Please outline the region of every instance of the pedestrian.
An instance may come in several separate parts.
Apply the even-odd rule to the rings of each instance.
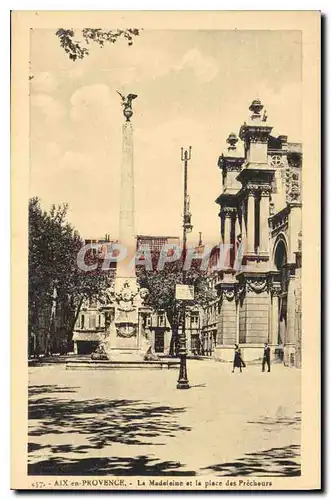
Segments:
[[[238,344],[235,344],[235,351],[233,364],[233,368],[232,373],[234,373],[235,368],[239,368],[241,373],[242,371],[242,367],[244,367],[246,366],[241,356],[241,352]]]
[[[265,370],[265,364],[267,364],[268,368],[268,372],[270,372],[270,348],[268,344],[269,343],[265,343],[264,350],[262,366],[262,372],[266,371]]]

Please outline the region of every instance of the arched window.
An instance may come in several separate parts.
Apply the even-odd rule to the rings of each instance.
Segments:
[[[287,254],[286,247],[285,243],[283,239],[279,239],[277,243],[276,249],[275,251],[274,262],[275,266],[280,273],[280,281],[282,285],[282,289],[285,290],[286,288],[286,272]]]
[[[276,245],[274,260],[275,267],[279,270],[287,263],[287,255],[285,243],[283,239],[279,239]]]

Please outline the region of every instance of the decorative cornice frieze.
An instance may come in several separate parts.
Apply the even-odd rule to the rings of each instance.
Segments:
[[[269,293],[270,293],[272,297],[276,297],[280,296],[283,292],[282,288],[280,283],[271,283],[273,284],[269,284]]]
[[[235,207],[222,207],[219,214],[222,217],[227,217],[231,218],[236,217],[237,213],[237,208]]]
[[[223,170],[223,172],[240,172],[243,166],[245,159],[244,157],[234,156],[226,156],[223,154],[219,157],[218,164],[219,168]]]
[[[272,186],[269,184],[257,184],[249,182],[244,186],[243,186],[237,194],[237,198],[240,200],[243,200],[250,196],[259,197],[269,197],[272,191]]]
[[[239,161],[234,161],[228,162],[225,168],[227,172],[239,172],[241,171],[244,160],[244,158],[240,158],[236,160],[241,160]]]

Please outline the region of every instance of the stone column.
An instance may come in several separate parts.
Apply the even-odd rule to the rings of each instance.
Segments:
[[[222,313],[223,327],[222,331],[223,335],[223,345],[231,345],[235,343],[237,332],[236,308],[235,299],[228,300],[228,299],[224,297],[222,307]],[[225,291],[225,296],[227,293]]]
[[[217,316],[217,346],[219,346],[223,344],[223,334],[222,315],[222,303],[221,301],[220,306],[218,304],[219,312]]]
[[[270,323],[270,327],[269,342],[273,345],[279,344],[278,343],[278,327],[279,307],[278,305],[279,301],[278,296],[274,294],[271,294],[271,306]]]
[[[231,225],[232,221],[230,212],[226,211],[225,213],[224,220],[224,235],[223,242],[226,246],[231,244]],[[228,246],[226,250],[225,261],[225,267],[228,268],[230,267],[230,257],[231,253],[229,248]]]
[[[239,336],[239,319],[240,303],[239,298],[236,302],[236,343],[238,344],[240,343]]]
[[[254,247],[255,237],[255,200],[254,193],[250,191],[249,194],[248,198],[247,215],[247,248],[246,252],[249,253],[254,253],[255,249]]]
[[[268,224],[269,212],[269,191],[262,191],[260,201],[260,252],[265,253],[269,253],[269,228]]]
[[[293,345],[295,344],[295,332],[294,334],[295,326],[295,277],[291,276],[289,279],[287,293],[287,314],[286,337],[286,344]]]
[[[237,239],[236,237],[238,230],[237,214],[235,210],[234,209],[231,219],[231,225],[230,242],[232,246],[230,250],[230,267],[233,268],[235,262],[236,252],[236,245]]]
[[[246,211],[246,200],[243,200],[241,203],[241,216],[242,236],[242,241],[244,245],[245,251],[246,253],[247,249],[247,235],[246,216],[247,216]]]

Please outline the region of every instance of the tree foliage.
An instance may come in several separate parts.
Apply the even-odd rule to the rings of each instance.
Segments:
[[[65,29],[61,28],[56,31],[56,35],[59,37],[61,47],[65,50],[71,60],[74,61],[78,59],[82,59],[89,54],[89,49],[87,46],[92,42],[96,43],[102,49],[106,43],[113,44],[121,38],[127,41],[129,46],[133,45],[134,38],[140,34],[140,29],[128,29],[106,30],[91,28],[86,28],[80,31],[84,42],[75,40],[75,31],[72,29]]]
[[[172,329],[172,335],[170,347],[170,354],[174,354],[175,347],[177,340],[179,326],[182,320],[181,314],[182,310],[179,302],[175,297],[176,284],[183,283],[183,266],[185,259],[184,255],[179,259],[173,262],[166,263],[163,270],[159,270],[157,265],[159,258],[159,252],[152,252],[152,268],[154,269],[149,270],[143,265],[135,267],[140,286],[148,289],[149,293],[148,303],[154,310],[164,310]],[[194,286],[195,297],[194,301],[187,302],[187,306],[203,306],[215,298],[214,288],[210,287],[208,278],[207,271],[203,269],[199,260],[193,260],[191,267],[185,274],[185,283]]]
[[[100,269],[100,264],[97,257],[90,252],[85,259],[86,265],[95,262],[98,266],[95,271],[85,272],[79,269],[77,262],[77,256],[84,243],[78,233],[67,221],[68,206],[65,204],[57,206],[53,205],[49,212],[42,210],[39,198],[32,198],[29,202],[29,333],[38,333],[41,316],[46,317],[47,340],[45,346],[46,355],[52,349],[53,336],[57,334],[56,329],[52,327],[52,316],[51,312],[54,299],[54,288],[56,292],[56,310],[61,310],[64,333],[67,341],[71,341],[74,325],[81,306],[85,299],[102,296],[112,280],[111,276]]]

